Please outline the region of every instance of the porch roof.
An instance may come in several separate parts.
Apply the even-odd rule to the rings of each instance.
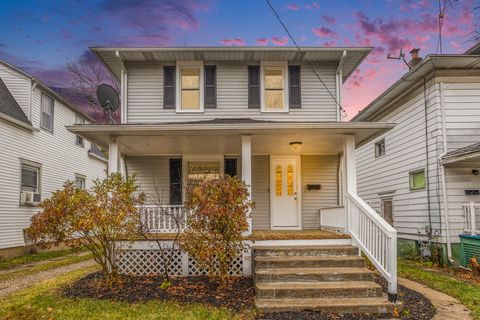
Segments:
[[[252,147],[254,153],[269,152],[281,153],[289,151],[289,142],[298,141],[303,142],[302,151],[308,153],[339,153],[343,147],[343,135],[347,134],[356,135],[357,147],[393,128],[394,124],[390,123],[334,122],[281,122],[250,119],[214,119],[205,121],[144,124],[79,124],[66,127],[69,131],[95,143],[103,148],[107,148],[112,137],[117,137],[122,145],[122,153],[127,155],[144,154],[177,154],[195,149],[197,153],[204,153],[217,152],[227,154],[235,154],[239,153],[241,135],[253,135]]]
[[[480,157],[480,142],[479,142],[467,146],[462,148],[457,149],[449,152],[443,156],[442,163],[444,164],[448,164],[457,162],[465,160],[469,160],[474,159]]]

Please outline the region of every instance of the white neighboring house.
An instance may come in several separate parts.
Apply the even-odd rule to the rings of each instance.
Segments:
[[[151,232],[164,233],[174,232],[177,228],[171,217],[180,214],[189,215],[183,208],[186,186],[225,175],[238,176],[246,183],[257,206],[248,215],[249,231],[256,238],[253,255],[245,254],[232,274],[252,272],[252,260],[256,259],[260,245],[275,250],[292,250],[297,268],[290,280],[305,281],[303,269],[308,266],[300,256],[305,249],[318,268],[324,263],[314,255],[346,245],[354,256],[336,260],[337,265],[348,269],[352,260],[359,259],[357,247],[365,253],[389,282],[390,301],[396,298],[396,231],[357,195],[354,149],[394,126],[388,123],[349,123],[340,121],[341,86],[370,52],[371,48],[327,48],[317,47],[301,48],[305,56],[292,47],[196,47],[191,48],[92,48],[93,52],[121,82],[122,124],[69,125],[69,130],[109,150],[109,170],[127,175],[135,174],[142,190],[148,194],[151,202],[142,208]],[[158,265],[151,263],[154,253],[145,241],[139,241],[117,260],[121,272],[128,274],[146,274],[158,272]],[[177,252],[171,269],[186,275],[201,273],[189,257]],[[318,292],[331,284],[315,283],[309,307],[330,311],[333,306],[319,298]],[[367,311],[378,312],[393,307],[379,295],[362,301]],[[369,294],[362,291],[364,283],[343,283],[346,295],[351,290],[358,290],[357,298],[365,298]],[[283,297],[294,297],[302,292],[298,284],[283,283],[295,287]],[[259,280],[259,291],[268,296],[272,285]],[[272,301],[259,299],[256,306],[269,311]],[[276,304],[287,308],[303,302],[297,299]],[[351,312],[353,300],[341,299],[347,311]],[[327,269],[312,272],[338,273],[345,269]],[[325,231],[326,227],[341,230],[342,234]],[[378,286],[368,276],[368,286]],[[277,281],[285,276],[280,269]],[[292,262],[280,261],[283,267]],[[357,270],[361,276],[366,270]],[[256,277],[262,273],[256,269]]]
[[[352,122],[377,121],[397,123],[394,129],[377,137],[357,150],[357,174],[359,195],[364,199],[398,230],[400,253],[409,246],[414,245],[418,248],[430,241],[442,244],[444,262],[460,259],[460,234],[480,234],[480,69],[480,43],[463,54],[428,55],[423,61],[414,55],[412,69],[351,120]],[[469,255],[480,255],[480,246],[461,248]]]
[[[42,82],[23,71],[5,62],[0,60],[0,256],[9,256],[23,253],[30,242],[24,236],[24,229],[29,226],[31,217],[39,210],[38,203],[63,185],[66,180],[75,181],[80,188],[90,188],[93,179],[104,177],[107,166],[106,159],[98,148],[82,138],[66,130],[65,125],[92,123],[92,119],[46,86]]]

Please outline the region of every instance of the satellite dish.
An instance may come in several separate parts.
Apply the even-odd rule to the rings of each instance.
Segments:
[[[98,102],[99,100],[100,105],[104,110],[108,118],[109,123],[116,123],[112,116],[112,113],[118,109],[119,105],[119,98],[118,94],[112,86],[106,84],[102,84],[98,86],[96,91]]]

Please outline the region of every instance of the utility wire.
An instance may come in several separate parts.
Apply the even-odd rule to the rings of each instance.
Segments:
[[[294,38],[286,26],[281,19],[269,0],[265,0],[268,5],[273,12],[279,22],[282,26],[293,43],[299,52],[301,56],[303,61],[305,61],[310,68],[321,83],[325,88],[336,104],[344,115],[346,115],[346,110],[343,108],[329,89],[325,83],[321,78],[317,72],[314,67],[311,66],[309,61],[305,58],[305,54],[304,53],[298,45]]]

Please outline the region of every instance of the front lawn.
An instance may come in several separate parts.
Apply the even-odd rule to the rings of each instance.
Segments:
[[[410,261],[399,260],[398,265],[398,271],[400,276],[422,283],[431,288],[440,291],[457,299],[464,305],[469,308],[474,319],[480,320],[480,285],[457,278],[452,274],[448,274],[441,272],[436,272],[428,269],[424,266],[422,264]]]
[[[147,319],[239,319],[239,316],[225,309],[208,307],[197,304],[185,304],[170,302],[163,302],[153,301],[142,303],[135,303],[115,302],[106,300],[84,299],[71,299],[63,297],[59,292],[60,287],[73,282],[79,278],[98,269],[94,267],[87,269],[70,273],[41,283],[12,295],[0,301],[0,319],[66,319]]]

